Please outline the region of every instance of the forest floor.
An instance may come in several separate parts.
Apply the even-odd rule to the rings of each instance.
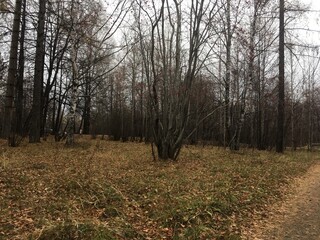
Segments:
[[[252,233],[258,236],[259,231],[248,231],[270,216],[270,207],[286,199],[293,181],[307,172],[316,175],[319,168],[310,168],[319,164],[319,152],[308,152],[304,151],[290,152],[280,155],[273,152],[245,149],[238,152],[232,152],[218,147],[187,146],[183,148],[177,162],[153,161],[150,145],[142,143],[125,143],[102,140],[98,138],[94,140],[84,136],[78,136],[76,147],[66,148],[63,143],[56,143],[51,140],[37,144],[22,143],[18,148],[9,148],[4,141],[0,142],[0,240],[28,239],[33,240],[116,239],[240,239]],[[310,215],[314,211],[310,207]]]
[[[296,179],[291,183],[289,189],[291,190],[287,195],[283,201],[277,203],[270,207],[268,218],[262,219],[257,219],[252,229],[247,234],[248,239],[262,239],[291,240],[320,240],[320,163],[312,166],[304,176]]]

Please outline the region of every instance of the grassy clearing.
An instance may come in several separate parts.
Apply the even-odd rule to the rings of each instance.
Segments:
[[[124,143],[99,140],[90,140],[83,137],[78,139],[79,144],[73,148],[65,148],[63,143],[45,142],[38,144],[24,144],[17,148],[7,148],[3,141],[0,146],[0,239],[132,239],[241,239],[241,227],[248,225],[252,216],[258,214],[262,215],[269,204],[281,198],[284,188],[293,177],[302,174],[316,161],[317,153],[297,152],[280,155],[270,152],[246,150],[234,153],[219,148],[190,146],[183,149],[178,162],[153,162],[150,147],[142,143]]]

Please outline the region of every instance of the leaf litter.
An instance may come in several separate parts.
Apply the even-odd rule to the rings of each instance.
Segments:
[[[178,162],[169,162],[153,161],[150,146],[143,143],[123,143],[96,139],[92,140],[85,136],[77,137],[78,144],[72,148],[67,148],[61,143],[56,143],[52,140],[38,144],[23,144],[17,148],[9,148],[1,141],[0,168],[0,239],[213,239],[240,239],[245,228],[252,224],[252,216],[265,214],[268,206],[282,198],[285,192],[285,188],[293,177],[303,174],[315,161],[315,153],[301,152],[292,153],[287,152],[282,156],[266,151],[243,150],[239,153],[234,153],[221,148],[190,146],[184,147]]]

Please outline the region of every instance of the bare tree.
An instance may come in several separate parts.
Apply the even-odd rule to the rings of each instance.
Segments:
[[[278,107],[277,128],[277,134],[276,151],[281,154],[284,150],[284,120],[285,116],[284,115],[285,111],[284,106],[285,97],[284,92],[284,76],[285,72],[284,68],[285,66],[284,43],[284,30],[285,32],[284,23],[284,0],[280,0],[279,17],[279,69],[279,73],[278,94]]]
[[[81,41],[80,38],[87,38],[86,32],[87,16],[82,10],[81,12],[80,6],[73,0],[72,0],[70,8],[69,18],[68,20],[70,25],[68,30],[71,36],[71,42],[70,40],[71,48],[70,56],[71,66],[72,72],[70,82],[70,103],[69,112],[67,120],[67,126],[66,130],[67,134],[66,139],[66,146],[73,146],[75,142],[74,138],[75,122],[75,116],[76,112],[79,87],[79,82],[78,57],[77,50]]]
[[[72,39],[71,44],[71,62],[72,68],[71,91],[70,104],[70,108],[68,118],[68,125],[67,130],[66,145],[71,147],[74,143],[74,131],[75,127],[74,126],[75,118],[77,103],[78,94],[79,80],[78,76],[79,74],[77,63],[76,44],[76,43],[74,39]]]
[[[210,24],[204,24],[204,20],[210,21],[215,11],[215,3],[203,1],[191,1],[189,8],[189,15],[185,17],[182,3],[177,1],[162,0],[160,4],[153,0],[151,4],[152,13],[147,5],[143,5],[142,1],[138,1],[139,8],[136,12],[136,17],[138,24],[138,30],[140,34],[140,45],[148,88],[149,100],[149,110],[152,122],[153,140],[157,148],[158,157],[161,159],[171,159],[176,160],[179,154],[184,136],[189,117],[190,109],[190,96],[193,83],[201,65],[200,54],[201,54],[208,36],[209,28]],[[143,16],[146,17],[149,25],[145,26]],[[184,26],[189,29],[187,35],[183,30]],[[189,46],[184,50],[185,40]],[[183,19],[189,19],[187,26]]]
[[[67,119],[68,123],[67,132],[67,139],[66,144],[70,146],[74,144],[74,128],[76,111],[80,89],[79,88],[81,80],[87,77],[89,72],[93,73],[95,64],[105,61],[105,59],[116,53],[119,48],[115,46],[115,50],[110,52],[104,49],[108,49],[107,43],[119,28],[129,9],[127,5],[128,1],[124,0],[117,1],[113,10],[109,17],[106,19],[101,18],[103,9],[101,3],[97,1],[96,2],[84,1],[80,3],[76,1],[72,0],[71,3],[69,15],[65,22],[65,29],[71,33],[71,43],[70,61],[72,70],[72,74],[70,82],[70,94],[69,113]],[[111,71],[106,65],[107,69],[103,72],[90,77],[92,79],[84,85],[90,88],[89,82],[96,80],[98,82]],[[85,96],[85,115],[90,118],[90,112],[91,96]],[[81,55],[83,49],[86,55],[89,49],[89,58],[85,55]],[[80,71],[79,67],[84,62],[87,64],[81,66],[85,68]],[[91,121],[87,117],[86,122],[87,128],[90,126],[88,120]],[[86,9],[82,9],[85,4]],[[114,16],[115,20],[111,20]],[[114,66],[118,66],[117,62]],[[87,93],[92,93],[92,90]]]
[[[53,119],[55,119],[58,114],[56,110],[59,108],[59,104],[57,103],[57,99],[61,98],[61,96],[58,97],[57,88],[59,78],[59,74],[62,70],[63,61],[66,59],[66,55],[70,40],[70,31],[65,31],[63,24],[63,17],[66,11],[65,7],[65,3],[60,0],[56,2],[49,4],[47,8],[46,20],[47,22],[46,26],[47,30],[46,38],[47,46],[46,44],[47,52],[47,65],[45,78],[44,83],[44,89],[42,99],[42,112],[41,135],[45,135],[46,129],[50,128],[47,123],[50,113]],[[57,134],[57,129],[54,123],[56,121],[51,120],[51,126],[54,134]]]
[[[227,22],[225,39],[226,41],[226,58],[225,65],[226,69],[225,76],[225,98],[224,129],[224,143],[225,147],[230,144],[231,140],[231,129],[230,108],[230,93],[231,71],[231,57],[232,37],[233,33],[231,27],[231,0],[227,0],[226,7],[226,22]]]
[[[15,93],[16,75],[18,57],[19,35],[20,26],[21,10],[21,0],[16,0],[15,5],[14,17],[13,24],[13,29],[11,41],[10,56],[8,73],[5,100],[5,108],[3,126],[2,133],[2,137],[7,138],[9,146],[15,146],[16,143],[15,138],[16,127],[15,126],[16,121],[15,116],[15,107],[14,103]]]
[[[36,51],[35,66],[34,83],[33,94],[32,117],[31,125],[29,135],[29,143],[35,143],[40,142],[40,136],[42,113],[41,115],[42,110],[42,106],[43,82],[44,69],[45,47],[44,43],[45,39],[45,22],[46,4],[46,0],[39,0],[38,24],[37,33],[37,40]]]
[[[21,137],[24,133],[23,132],[23,87],[24,81],[25,59],[25,44],[26,22],[26,0],[22,0],[22,9],[21,24],[20,43],[19,60],[18,69],[18,73],[16,85],[16,123],[17,121],[16,127],[17,135],[18,133]]]

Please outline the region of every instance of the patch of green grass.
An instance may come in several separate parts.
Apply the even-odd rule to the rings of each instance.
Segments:
[[[104,208],[110,206],[121,206],[123,202],[122,196],[113,188],[109,184],[105,183],[99,183],[98,181],[94,181],[85,179],[80,179],[71,178],[66,180],[63,182],[57,181],[57,183],[54,190],[56,195],[60,195],[62,197],[76,198],[80,200],[83,206],[93,206],[96,208]]]
[[[29,240],[37,239],[40,240],[89,240],[87,239],[96,240],[111,240],[116,239],[115,235],[109,230],[101,226],[97,226],[93,224],[87,223],[71,224],[70,222],[69,224],[65,223],[65,224],[56,225],[45,229],[40,233],[40,235],[35,238],[35,236],[29,236]]]

